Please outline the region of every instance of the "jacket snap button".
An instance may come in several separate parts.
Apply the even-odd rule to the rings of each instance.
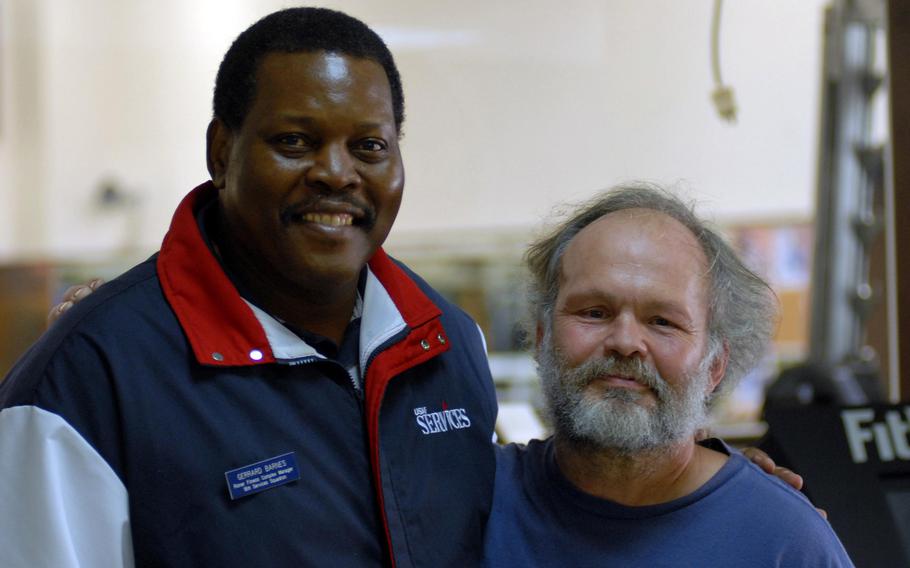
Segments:
[[[220,353],[219,352],[215,352],[213,353],[212,354],[212,359],[216,361],[222,361],[224,360],[224,356]]]
[[[258,361],[262,360],[263,356],[263,354],[260,350],[256,349],[254,349],[250,351],[249,356],[253,361]]]
[[[420,343],[421,347],[426,351],[430,349],[430,345],[428,341],[426,340],[422,340]]]
[[[446,339],[440,333],[439,335],[438,333],[437,338],[441,345],[446,343]]]

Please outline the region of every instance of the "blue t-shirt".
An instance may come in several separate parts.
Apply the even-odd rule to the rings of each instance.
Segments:
[[[836,567],[854,566],[828,523],[818,514],[808,500],[776,478],[764,474],[740,454],[731,452],[730,459],[710,480],[692,494],[667,503],[632,508],[589,495],[576,488],[562,474],[555,461],[552,439],[544,441],[534,440],[527,446],[510,445],[498,448],[494,502],[486,533],[485,565],[489,567],[688,567]]]

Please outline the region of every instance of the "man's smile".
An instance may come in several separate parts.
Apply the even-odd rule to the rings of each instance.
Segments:
[[[308,213],[301,215],[302,221],[335,227],[348,226],[352,225],[353,221],[353,216],[349,214]]]
[[[375,221],[375,214],[372,208],[341,202],[328,202],[322,201],[314,204],[289,208],[281,216],[282,223],[287,227],[303,225],[315,229],[330,230],[336,230],[353,227],[369,230]]]

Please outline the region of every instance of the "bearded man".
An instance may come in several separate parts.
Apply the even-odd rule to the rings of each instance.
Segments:
[[[718,441],[712,448],[696,443],[696,431],[705,426],[709,407],[759,360],[766,349],[774,327],[777,303],[768,285],[741,263],[732,249],[683,202],[662,189],[631,185],[597,197],[532,246],[526,256],[532,277],[532,302],[536,331],[536,356],[555,436],[547,440],[502,448],[498,453],[493,512],[486,533],[485,556],[487,566],[563,566],[570,557],[572,566],[853,566],[831,527],[802,495],[778,480],[762,474],[740,454]]]

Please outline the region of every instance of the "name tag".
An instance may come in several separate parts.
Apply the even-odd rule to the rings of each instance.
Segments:
[[[301,479],[294,452],[290,452],[255,463],[225,472],[229,493],[232,500],[251,495],[271,488],[280,486]]]

